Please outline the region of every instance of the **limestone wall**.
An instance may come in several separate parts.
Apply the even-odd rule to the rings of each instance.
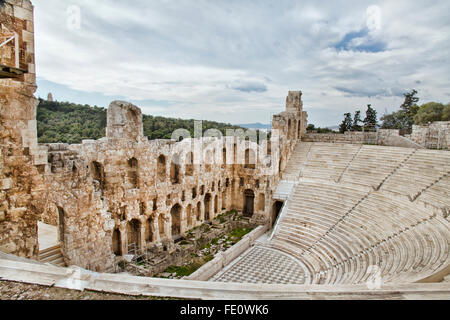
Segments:
[[[112,267],[115,255],[125,255],[136,248],[142,251],[161,244],[170,251],[172,240],[227,210],[234,209],[247,212],[254,223],[265,224],[269,222],[272,204],[272,195],[278,183],[280,156],[287,160],[305,126],[301,121],[306,115],[300,110],[298,114],[285,113],[278,116],[276,126],[282,128],[281,132],[275,131],[270,142],[255,143],[235,136],[218,138],[210,137],[185,139],[179,142],[172,140],[157,140],[149,141],[143,135],[142,114],[138,107],[122,101],[112,102],[108,112],[107,137],[96,141],[84,141],[79,145],[53,144],[44,146],[48,149],[48,162],[44,174],[46,193],[42,198],[45,203],[42,220],[59,226],[60,238],[67,265],[73,264],[92,270],[106,271]],[[291,127],[283,124],[291,121]]]
[[[445,122],[434,122],[429,125],[425,126],[420,126],[414,125],[412,133],[408,138],[426,148],[437,149],[450,149],[450,120]]]
[[[399,130],[384,129],[380,129],[376,132],[350,132],[348,131],[343,134],[337,133],[328,133],[324,134],[318,133],[308,133],[303,136],[302,141],[307,142],[316,142],[337,143],[360,144],[366,144],[401,147],[412,148],[422,148],[422,146],[411,140],[400,135]]]
[[[34,54],[33,17],[33,8],[30,1],[26,0],[20,1],[6,0],[0,8],[0,37],[8,36],[12,33],[17,35],[20,50],[17,55],[19,59],[19,66],[28,72],[17,79],[0,79],[0,251],[26,257],[36,257],[38,253],[37,230],[37,222],[41,211],[39,207],[40,192],[42,191],[42,182],[38,170],[45,157],[37,146],[36,113],[37,100],[33,96],[36,89],[35,80]],[[14,46],[8,44],[0,49],[0,63],[14,68],[16,54]]]

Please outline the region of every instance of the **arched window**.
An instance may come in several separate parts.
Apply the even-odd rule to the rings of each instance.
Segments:
[[[194,156],[192,152],[189,152],[186,156],[185,171],[185,175],[188,176],[192,176],[194,172]]]
[[[128,182],[132,189],[136,189],[138,186],[138,163],[137,159],[133,157],[128,162],[128,173],[127,171]]]
[[[103,190],[104,189],[105,181],[105,175],[103,166],[98,162],[94,161],[93,160],[90,167],[91,175],[94,181],[97,181],[99,190]]]
[[[157,174],[159,181],[163,182],[164,181],[166,180],[166,158],[164,155],[160,155],[157,160]]]
[[[180,182],[180,160],[178,155],[174,155],[172,159],[170,172],[170,176],[172,184],[179,184]]]
[[[250,149],[246,149],[245,154],[245,168],[251,169],[255,169],[256,165],[256,158],[254,150]]]
[[[222,153],[222,168],[225,168],[227,164],[227,152],[226,148],[223,148]]]

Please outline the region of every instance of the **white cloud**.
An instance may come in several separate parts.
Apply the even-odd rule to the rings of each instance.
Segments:
[[[331,1],[318,5],[317,1],[206,1],[137,0],[133,1],[103,0],[94,1],[84,0],[67,2],[55,0],[35,0],[37,73],[40,78],[84,92],[97,92],[113,96],[119,95],[131,100],[159,100],[170,101],[170,106],[142,106],[145,112],[165,112],[170,116],[208,119],[238,123],[247,122],[268,122],[272,113],[282,111],[287,90],[303,90],[306,110],[310,112],[310,120],[317,125],[331,125],[339,123],[342,113],[358,108],[362,109],[370,102],[381,114],[386,108],[390,111],[400,106],[402,90],[417,88],[423,100],[447,101],[450,87],[448,55],[450,43],[450,24],[447,16],[450,6],[448,1],[398,1]],[[349,41],[347,50],[339,50],[334,47],[349,35],[367,28],[367,9],[374,4],[380,9],[380,27]],[[81,29],[72,31],[67,29],[67,9],[68,5],[78,5],[81,13]],[[386,46],[379,52],[369,52],[381,44]]]

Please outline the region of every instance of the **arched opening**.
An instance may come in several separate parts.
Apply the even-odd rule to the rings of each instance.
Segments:
[[[58,213],[58,238],[59,242],[64,242],[65,228],[65,214],[64,210],[60,207],[57,207]]]
[[[297,139],[300,139],[302,134],[301,125],[301,120],[298,121],[298,126]]]
[[[194,156],[192,152],[189,152],[186,156],[185,173],[186,176],[193,176],[194,170]]]
[[[282,208],[284,203],[280,201],[276,201],[273,205],[272,210],[272,227],[274,226],[277,220]]]
[[[163,182],[164,181],[166,180],[166,158],[164,155],[160,155],[157,160],[157,174],[159,181]]]
[[[254,150],[250,149],[246,149],[245,154],[245,168],[251,169],[255,169],[256,163],[256,159]]]
[[[136,189],[138,186],[138,163],[137,159],[133,157],[128,162],[128,173],[127,171],[128,182],[132,189]]]
[[[222,153],[222,168],[225,168],[227,164],[227,152],[226,148],[223,148]]]
[[[254,203],[255,195],[253,191],[249,189],[248,189],[244,191],[244,196],[243,215],[246,217],[252,217],[254,213]]]
[[[196,221],[195,218],[195,214],[192,209],[192,205],[189,204],[186,209],[186,212],[188,225],[190,228],[195,226]]]
[[[141,224],[139,220],[135,219],[132,220],[127,223],[127,232],[128,248],[128,252],[131,253],[137,253],[136,250],[139,250],[140,246],[140,226]]]
[[[104,183],[105,178],[104,169],[102,165],[98,162],[94,161],[91,164],[90,169],[92,177],[94,181],[97,181],[99,190],[103,190],[105,181]]]
[[[158,221],[158,227],[159,231],[160,239],[164,239],[166,237],[165,232],[165,220],[163,214],[159,214]]]
[[[153,218],[149,218],[146,223],[145,234],[145,238],[146,242],[150,242],[149,243],[153,242],[153,229],[152,231],[153,223]]]
[[[171,210],[172,224],[171,228],[172,232],[172,238],[177,237],[180,235],[181,231],[181,211],[182,209],[180,205],[178,204],[177,204],[173,206]]]
[[[205,204],[205,219],[210,220],[212,220],[211,215],[211,193],[210,195],[209,193],[205,195],[204,206]]]
[[[120,231],[119,229],[115,229],[113,232],[112,240],[113,252],[116,256],[120,256],[122,255],[121,244],[121,236]]]
[[[197,221],[201,221],[202,219],[201,213],[202,215],[201,208],[201,202],[198,202],[197,205]]]
[[[195,199],[197,196],[197,189],[195,186],[192,190],[192,199]]]
[[[172,159],[170,172],[170,176],[172,184],[179,184],[180,182],[180,166],[179,157],[178,155],[174,155]]]

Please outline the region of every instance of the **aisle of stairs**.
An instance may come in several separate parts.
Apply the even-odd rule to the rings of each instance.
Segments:
[[[43,250],[39,252],[39,261],[45,263],[49,263],[58,266],[65,267],[64,259],[61,251],[61,247],[59,244],[56,246],[54,246]]]

